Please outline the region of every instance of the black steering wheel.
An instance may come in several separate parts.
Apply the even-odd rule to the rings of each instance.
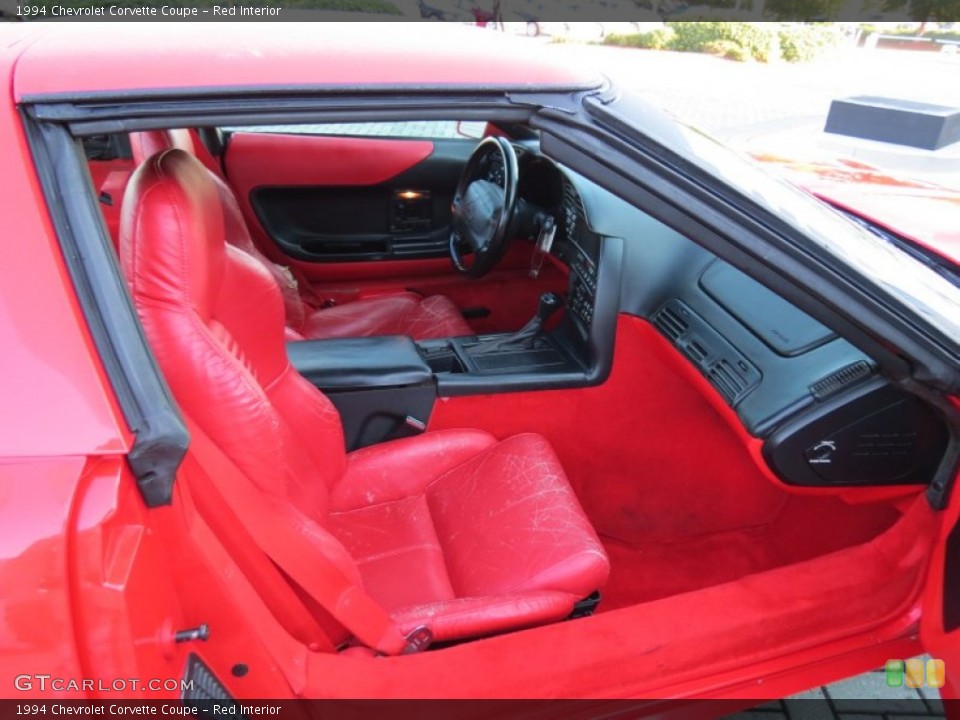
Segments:
[[[500,137],[488,137],[479,143],[467,161],[458,183],[452,203],[452,227],[448,250],[456,270],[477,279],[489,271],[505,251],[512,234],[517,203],[518,166],[516,153],[509,141]]]

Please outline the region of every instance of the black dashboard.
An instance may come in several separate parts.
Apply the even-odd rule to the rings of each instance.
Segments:
[[[558,237],[554,246],[554,254],[570,268],[570,280],[567,307],[581,333],[586,337],[593,321],[600,254],[601,238],[590,230],[581,198],[572,182],[564,178],[561,205],[559,210]]]
[[[764,440],[763,455],[773,470],[787,483],[806,486],[929,483],[945,450],[948,437],[944,423],[923,401],[898,390],[877,375],[875,362],[847,342],[776,294],[721,260],[709,259],[652,314],[653,325],[702,373],[737,414],[749,433]]]
[[[898,389],[879,376],[876,363],[856,347],[760,283],[629,204],[566,169],[561,170],[547,160],[527,158],[521,166],[520,195],[555,211],[558,227],[552,253],[570,268],[568,311],[580,333],[590,333],[598,293],[608,292],[599,269],[605,243],[622,243],[623,255],[619,277],[619,311],[647,319],[712,385],[734,411],[748,433],[763,441],[763,453],[769,465],[786,483],[806,486],[929,483],[945,452],[950,437],[943,419],[926,403]]]
[[[570,277],[566,307],[579,334],[584,338],[588,338],[594,319],[601,252],[601,237],[591,229],[580,193],[574,182],[549,160],[533,154],[521,154],[518,195],[528,202],[549,212],[557,223],[550,253],[570,269]]]

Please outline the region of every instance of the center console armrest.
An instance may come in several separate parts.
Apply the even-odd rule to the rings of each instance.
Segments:
[[[321,389],[330,390],[420,385],[430,382],[433,376],[430,368],[418,352],[416,344],[408,337],[399,335],[373,337],[318,340],[292,341],[287,343],[287,353],[293,367],[313,384]]]

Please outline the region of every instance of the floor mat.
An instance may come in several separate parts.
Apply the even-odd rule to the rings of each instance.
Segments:
[[[757,573],[810,559],[869,541],[891,526],[900,515],[894,508],[882,505],[851,506],[835,498],[792,497],[776,519],[766,525],[692,536],[672,541],[628,542],[600,534],[611,561],[612,571],[598,611],[602,612],[716,585]]]

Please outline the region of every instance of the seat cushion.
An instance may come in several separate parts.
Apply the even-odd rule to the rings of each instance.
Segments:
[[[315,339],[388,335],[407,335],[415,340],[470,335],[473,331],[450,300],[442,296],[421,297],[413,293],[401,293],[363,299],[343,305],[316,310],[306,318],[298,332],[306,339]]]
[[[558,619],[570,614],[573,604],[603,585],[609,572],[606,555],[572,491],[553,450],[543,437],[533,434],[518,435],[499,442],[482,431],[442,431],[363,449],[349,455],[347,473],[331,496],[330,530],[345,546],[358,567],[367,592],[388,610],[404,631],[426,621],[438,640],[475,636]]]

